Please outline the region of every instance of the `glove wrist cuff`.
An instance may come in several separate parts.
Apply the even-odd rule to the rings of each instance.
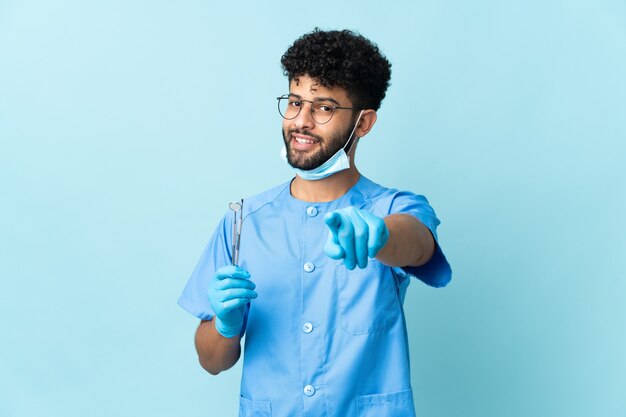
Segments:
[[[240,335],[243,325],[237,326],[226,326],[216,315],[215,325],[216,329],[220,334],[226,338],[232,338],[236,336]]]

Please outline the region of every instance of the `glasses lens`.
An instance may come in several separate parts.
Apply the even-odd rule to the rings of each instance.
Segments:
[[[323,101],[317,102],[312,102],[299,99],[296,97],[286,95],[278,98],[278,110],[282,117],[289,120],[296,118],[299,114],[305,102],[311,103],[310,111],[314,121],[318,124],[324,124],[329,122],[333,116],[335,109],[332,103]]]
[[[302,103],[295,98],[287,96],[283,96],[278,98],[278,108],[279,112],[283,118],[288,119],[292,119],[296,117],[299,113]]]
[[[334,113],[335,109],[331,103],[325,102],[315,102],[312,106],[313,118],[316,123],[320,124],[324,124],[330,121]]]

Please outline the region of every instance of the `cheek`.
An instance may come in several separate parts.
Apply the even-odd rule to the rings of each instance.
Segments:
[[[288,119],[283,119],[282,124],[283,135],[286,135],[288,132],[291,126],[291,121],[287,120]]]
[[[323,142],[326,147],[331,146],[333,146],[340,136],[337,131],[338,130],[334,129],[329,128],[317,133],[324,139]]]

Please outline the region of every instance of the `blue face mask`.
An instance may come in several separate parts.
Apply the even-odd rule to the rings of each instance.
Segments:
[[[345,145],[325,162],[316,168],[309,170],[302,170],[294,167],[294,170],[298,176],[305,180],[319,180],[349,168],[350,164],[348,156],[345,149],[348,148],[347,152],[349,152],[352,145],[356,139],[353,135],[359,122],[363,112],[362,109]],[[287,150],[285,145],[281,150],[281,158],[287,162]]]

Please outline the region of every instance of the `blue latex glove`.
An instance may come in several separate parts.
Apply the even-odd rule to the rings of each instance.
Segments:
[[[346,208],[334,211],[326,214],[325,221],[330,230],[327,242],[324,249],[325,253],[332,259],[342,259],[347,269],[352,270],[356,267],[365,268],[368,263],[368,256],[373,259],[380,249],[386,244],[389,237],[389,233],[383,219],[370,213],[351,206]]]
[[[227,338],[231,338],[240,334],[243,326],[244,313],[246,304],[258,296],[254,290],[256,286],[253,282],[249,280],[250,275],[249,272],[236,266],[229,265],[218,269],[209,287],[208,295],[210,303],[215,313],[215,325],[218,332]]]

